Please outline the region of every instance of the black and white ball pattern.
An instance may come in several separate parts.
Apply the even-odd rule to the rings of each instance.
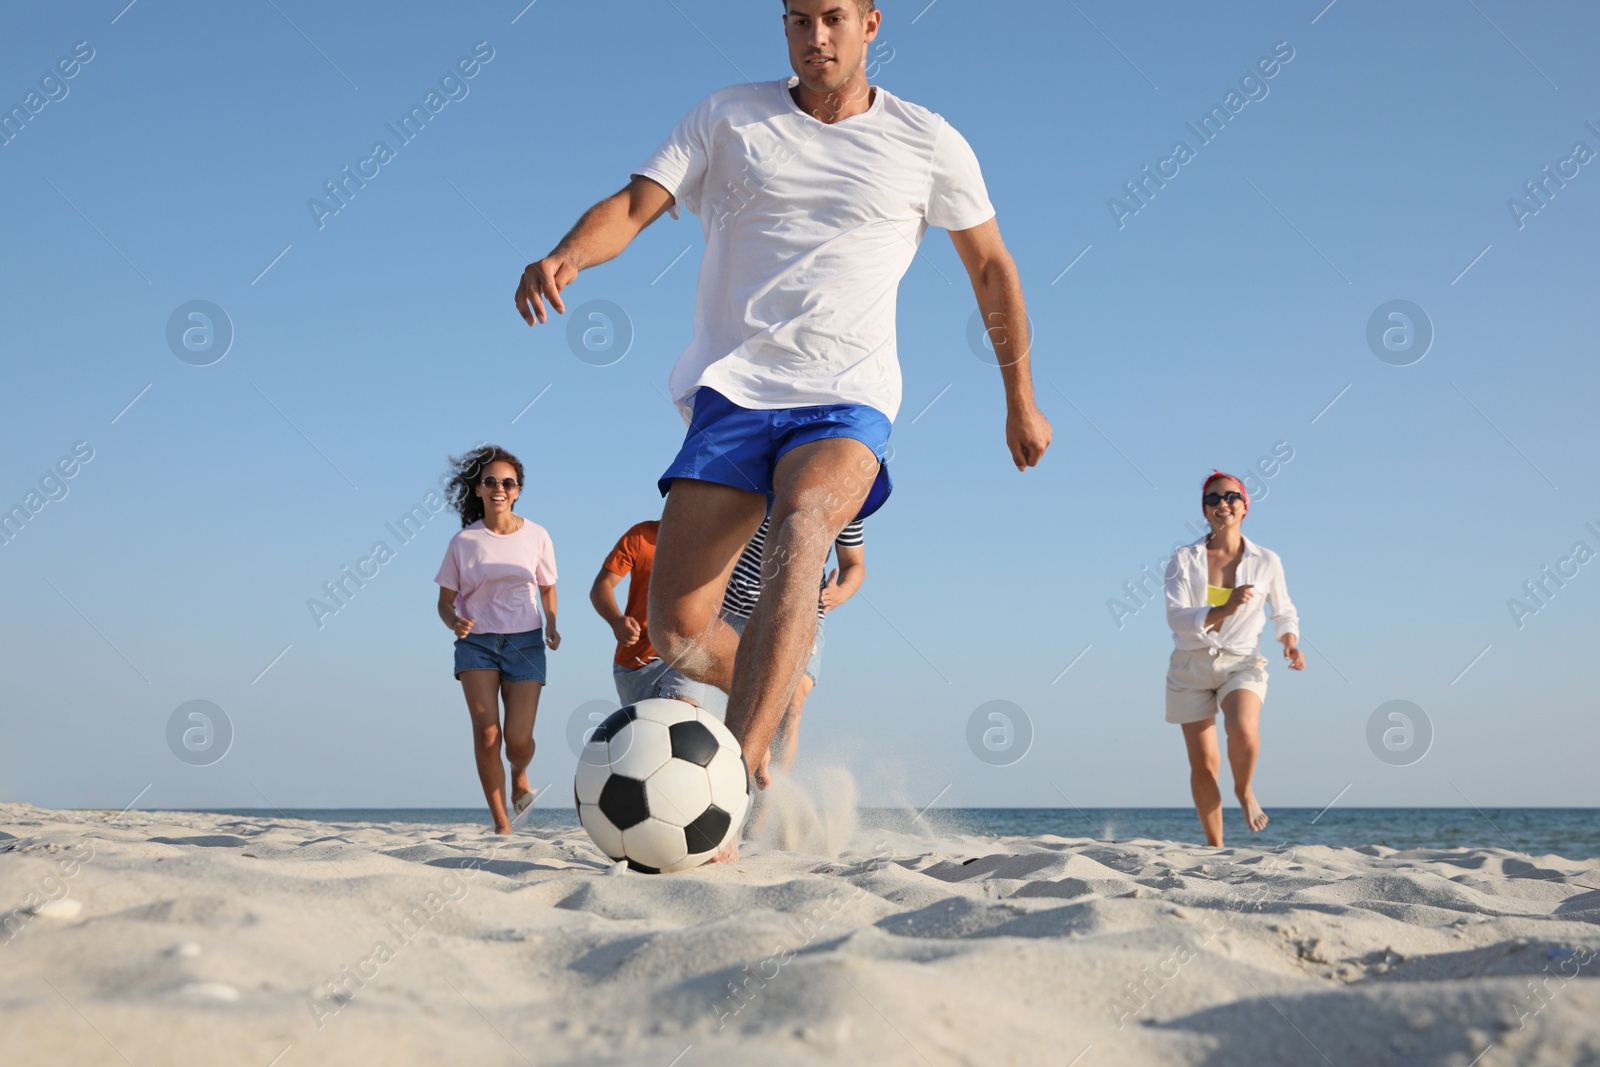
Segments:
[[[747,770],[739,745],[723,723],[705,711],[681,700],[653,698],[620,709],[606,718],[585,743],[575,779],[575,796],[581,824],[599,849],[614,860],[626,860],[630,868],[649,874],[685,870],[706,862],[739,834],[749,803]]]

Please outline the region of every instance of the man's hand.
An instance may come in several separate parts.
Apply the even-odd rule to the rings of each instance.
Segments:
[[[529,326],[548,321],[549,315],[545,302],[559,314],[566,313],[560,291],[575,279],[580,270],[597,266],[619,255],[639,233],[673,205],[673,197],[663,186],[651,179],[634,174],[626,187],[592,207],[546,258],[526,267],[515,294],[515,304]]]
[[[558,313],[565,314],[565,306],[560,296],[561,290],[577,276],[579,268],[568,258],[554,254],[526,267],[515,295],[516,306],[529,326],[546,322],[549,316],[545,301]]]
[[[838,581],[839,569],[835,568],[829,576],[820,594],[820,604],[824,612],[829,612],[847,599],[840,588]]]
[[[457,617],[452,628],[457,638],[463,638],[469,634],[475,625],[475,620]]]
[[[1035,404],[1029,401],[1008,408],[1006,427],[1006,440],[1014,462],[1019,472],[1037,465],[1052,441],[1052,426]]]
[[[630,646],[638,641],[642,633],[642,629],[638,621],[631,617],[624,615],[612,627],[614,635],[619,645]]]
[[[949,231],[953,243],[967,271],[981,315],[993,344],[1007,394],[1006,442],[1018,471],[1037,465],[1051,442],[1051,426],[1033,401],[1031,376],[1031,334],[1018,271],[1002,240],[996,219],[991,219],[967,230]]]

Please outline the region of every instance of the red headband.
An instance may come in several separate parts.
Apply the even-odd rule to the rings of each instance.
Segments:
[[[1202,486],[1202,494],[1213,481],[1224,478],[1234,481],[1239,487],[1247,512],[1249,508],[1249,493],[1244,481],[1230,474],[1214,469],[1212,474],[1205,479]]]

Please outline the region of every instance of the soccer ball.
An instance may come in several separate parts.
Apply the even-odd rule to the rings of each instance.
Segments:
[[[624,707],[607,717],[585,743],[575,778],[575,798],[581,824],[599,849],[613,860],[625,860],[631,869],[645,873],[666,873],[702,865],[736,837],[749,805],[748,775],[740,747],[726,727],[709,713],[682,700],[654,698]]]

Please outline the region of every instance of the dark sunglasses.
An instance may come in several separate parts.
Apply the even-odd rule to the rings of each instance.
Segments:
[[[1225,501],[1232,503],[1238,502],[1244,499],[1243,495],[1236,491],[1229,491],[1221,494],[1215,493],[1208,493],[1203,496],[1203,503],[1209,507],[1214,507]]]
[[[519,484],[514,478],[499,479],[493,476],[486,476],[480,479],[480,485],[492,490],[498,487],[502,487],[508,491],[519,489]]]

